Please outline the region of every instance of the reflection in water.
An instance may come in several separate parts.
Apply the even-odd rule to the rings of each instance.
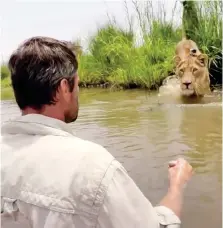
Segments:
[[[180,127],[185,141],[187,143],[191,146],[192,150],[188,152],[193,159],[193,165],[196,169],[197,172],[208,172],[208,169],[216,170],[219,175],[221,174],[221,153],[220,153],[222,146],[222,108],[218,106],[210,106],[212,107],[205,106],[201,107],[185,108],[182,114],[182,122]]]
[[[157,204],[167,191],[168,185],[168,176],[167,169],[168,161],[183,155],[193,166],[196,172],[185,192],[185,198],[183,214],[183,228],[208,228],[212,227],[221,228],[221,179],[222,123],[221,96],[210,96],[205,98],[202,102],[204,104],[186,104],[182,105],[178,100],[174,100],[173,97],[160,97],[153,93],[149,94],[138,90],[128,91],[109,92],[108,90],[95,89],[85,90],[81,89],[80,111],[78,120],[72,126],[77,136],[102,144],[122,163],[144,194],[150,199],[153,204]],[[3,102],[1,116],[3,121],[21,114],[13,103]]]
[[[178,135],[177,143],[173,149],[177,150],[183,146],[184,144],[187,148],[183,156],[191,163],[195,171],[193,178],[187,188],[185,201],[183,218],[184,222],[183,227],[221,227],[221,208],[222,196],[221,194],[222,190],[221,186],[222,170],[222,159],[221,155],[222,147],[222,108],[221,103],[207,103],[204,105],[187,105],[177,106],[174,108],[168,108],[166,113],[169,124],[174,128],[176,126],[175,131],[172,131],[172,136],[170,133],[170,139],[176,139]],[[187,220],[191,218],[191,223]],[[201,218],[206,221],[201,222]],[[208,219],[204,219],[206,215]],[[173,121],[171,123],[171,116]],[[173,132],[175,132],[175,137],[173,133]],[[196,217],[194,214],[196,211]]]

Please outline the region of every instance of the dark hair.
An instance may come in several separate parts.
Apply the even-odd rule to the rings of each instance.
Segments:
[[[17,50],[10,57],[8,65],[11,73],[11,79],[16,101],[20,109],[23,109],[27,107],[32,107],[36,109],[41,109],[42,106],[46,104],[55,104],[55,95],[58,88],[59,84],[62,79],[67,79],[70,87],[70,91],[72,91],[74,87],[74,77],[78,67],[78,63],[75,55],[66,42],[47,37],[32,37],[19,46]]]

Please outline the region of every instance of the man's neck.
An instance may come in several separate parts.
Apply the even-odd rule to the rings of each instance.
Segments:
[[[22,115],[37,114],[43,115],[46,116],[64,121],[64,117],[62,112],[58,111],[58,107],[54,106],[44,106],[40,109],[35,109],[31,107],[27,107],[24,109],[20,111],[22,111]]]

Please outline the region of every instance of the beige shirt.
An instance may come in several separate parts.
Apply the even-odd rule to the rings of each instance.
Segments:
[[[61,121],[40,115],[34,114],[19,117],[15,120],[6,122],[2,127],[1,144],[1,208],[2,212],[1,216],[2,228],[81,228],[176,228],[180,228],[180,220],[171,210],[163,206],[153,207],[150,202],[143,194],[129,176],[124,168],[106,149],[99,145],[79,138],[74,135],[69,125]]]

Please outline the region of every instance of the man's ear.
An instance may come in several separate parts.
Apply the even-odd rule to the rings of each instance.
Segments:
[[[177,54],[173,59],[173,60],[175,64],[176,67],[179,63],[180,63],[181,59]]]
[[[59,86],[58,87],[58,92],[59,92],[64,95],[69,94],[70,93],[69,89],[69,85],[67,80],[66,79],[62,79],[60,82]]]
[[[197,56],[198,61],[200,62],[202,66],[208,67],[208,56],[205,54],[199,54],[201,55]]]

